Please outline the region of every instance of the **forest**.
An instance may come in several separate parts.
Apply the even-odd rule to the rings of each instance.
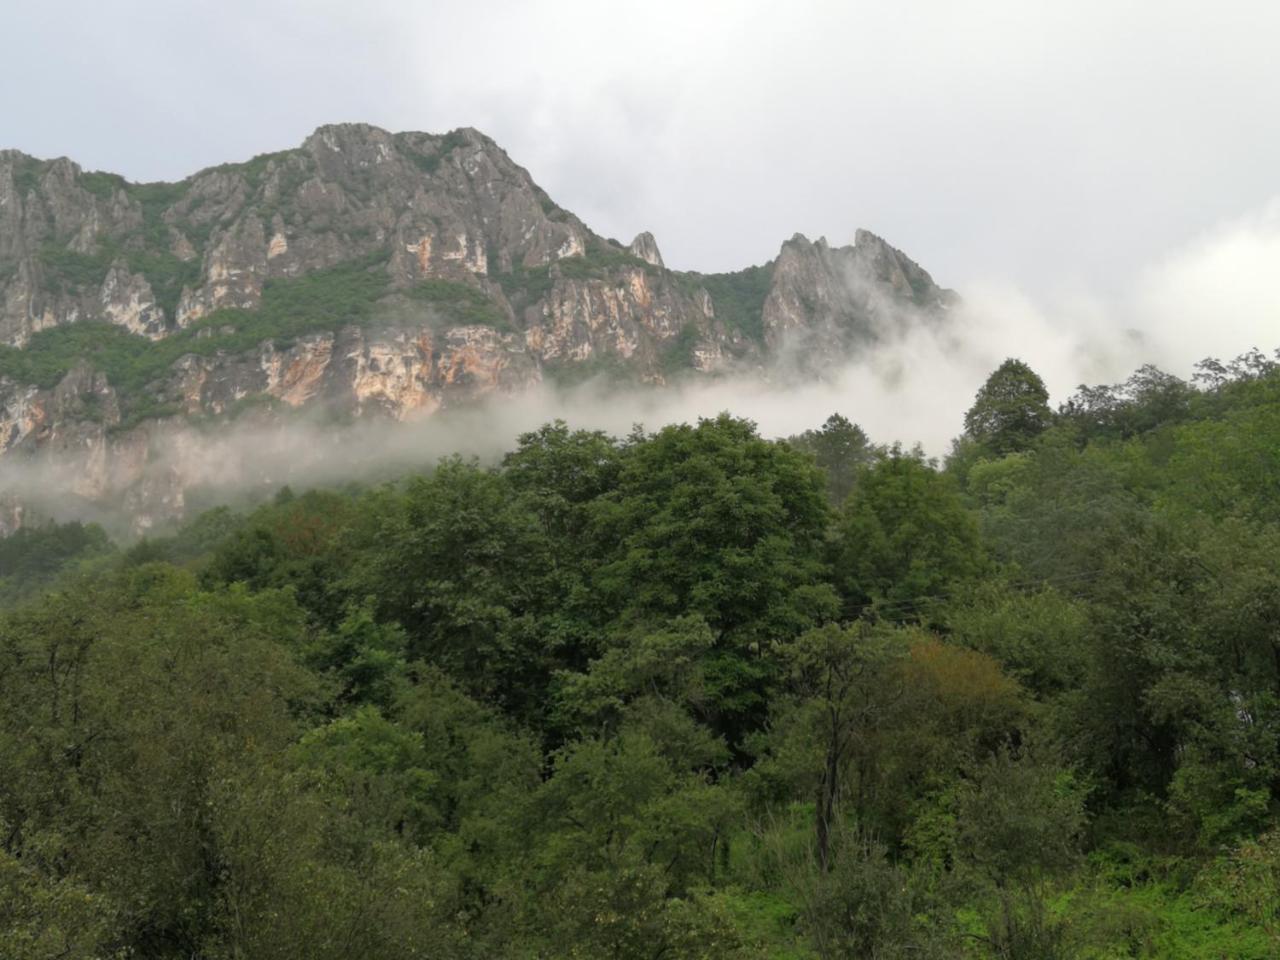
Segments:
[[[1263,960],[1280,956],[1280,360],[1255,351],[1230,362],[1203,361],[1190,382],[1147,366],[1119,385],[1081,388],[1056,410],[1034,370],[1010,358],[984,382],[946,459],[876,442],[839,413],[802,435],[774,441],[732,414],[615,437],[554,422],[526,435],[495,465],[453,458],[387,486],[280,492],[255,509],[211,509],[169,534],[118,545],[91,524],[32,525],[0,541],[0,957],[16,960],[361,960],[501,958],[995,960]]]

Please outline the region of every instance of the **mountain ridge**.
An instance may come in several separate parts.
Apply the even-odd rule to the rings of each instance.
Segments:
[[[443,133],[391,132],[363,123],[321,126],[297,147],[203,169],[178,182],[133,183],[115,174],[83,170],[70,159],[38,160],[13,149],[0,152],[0,461],[79,457],[82,495],[98,498],[136,487],[147,474],[146,436],[193,418],[222,420],[245,412],[268,418],[272,408],[329,409],[339,416],[415,419],[491,395],[514,395],[542,381],[573,382],[595,376],[660,385],[677,378],[749,371],[755,375],[810,376],[913,322],[942,322],[956,298],[903,253],[864,229],[843,248],[795,234],[767,264],[714,275],[667,268],[655,237],[643,231],[628,245],[601,236],[556,202],[493,139],[470,127]]]

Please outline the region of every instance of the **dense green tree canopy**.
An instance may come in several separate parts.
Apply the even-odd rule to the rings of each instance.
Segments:
[[[812,455],[825,474],[828,497],[833,505],[842,504],[853,488],[859,468],[868,465],[885,452],[873,444],[862,429],[840,414],[834,413],[818,429],[806,431],[789,439],[792,445]]]
[[[1004,361],[978,391],[973,405],[964,416],[965,434],[996,457],[1026,449],[1052,422],[1052,413],[1048,405],[1048,391],[1040,377],[1022,361],[1011,358]]]
[[[1193,384],[1145,367],[1122,385],[1084,389],[1051,418],[1037,377],[1014,360],[991,376],[946,469],[901,448],[879,448],[841,416],[783,443],[728,415],[618,438],[554,423],[528,434],[495,466],[453,458],[383,488],[282,493],[253,510],[213,509],[173,532],[119,548],[91,524],[36,525],[0,541],[0,957],[18,960],[230,960],[615,957],[642,960],[920,960],[1270,960],[1280,954],[1280,462],[1280,366],[1256,353],[1227,364],[1206,361]]]
[[[956,582],[979,574],[984,562],[977,523],[948,479],[917,456],[896,450],[859,474],[854,493],[845,504],[833,544],[833,571],[849,611],[857,611],[879,602],[890,616],[915,617],[920,599],[934,597]]]

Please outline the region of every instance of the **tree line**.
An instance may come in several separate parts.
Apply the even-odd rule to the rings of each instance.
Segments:
[[[1207,361],[1190,384],[1148,366],[1119,386],[1082,388],[1055,412],[1039,376],[1009,359],[981,388],[947,459],[876,444],[844,416],[783,442],[730,415],[616,437],[554,423],[525,435],[496,467],[451,457],[427,473],[374,489],[288,491],[253,511],[209,510],[170,536],[117,548],[91,525],[37,526],[0,542],[0,956],[19,958],[646,958],[1268,958],[1280,949],[1280,365],[1256,351],[1228,364]]]

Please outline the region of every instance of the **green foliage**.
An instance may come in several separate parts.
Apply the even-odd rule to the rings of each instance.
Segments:
[[[108,200],[118,191],[123,191],[127,189],[127,182],[119,175],[103,172],[87,172],[81,174],[78,180],[79,186],[99,199]]]
[[[557,657],[541,644],[540,618],[551,615],[564,587],[554,566],[552,544],[532,514],[513,496],[504,478],[459,460],[445,461],[428,477],[413,479],[402,498],[381,519],[376,535],[381,547],[368,565],[357,571],[356,589],[375,597],[380,613],[401,623],[408,633],[408,657],[438,664],[465,682],[472,693],[495,699],[520,716],[543,709],[545,685]]]
[[[872,444],[863,430],[838,413],[833,413],[818,430],[808,430],[789,439],[790,444],[813,456],[817,464],[826,473],[828,498],[832,505],[838,507],[847,499],[854,486],[859,469],[872,463],[884,454],[884,450]]]
[[[960,946],[954,932],[929,918],[938,911],[937,897],[931,897],[920,876],[905,865],[894,861],[885,845],[851,827],[840,825],[828,870],[814,869],[814,865],[803,860],[787,863],[804,906],[805,928],[820,958],[873,957],[886,960],[953,957]]]
[[[0,542],[0,567],[8,588],[0,625],[0,955],[22,957],[278,958],[547,957],[970,958],[974,960],[1264,960],[1280,950],[1280,643],[1280,530],[1270,456],[1280,373],[1260,356],[1220,370],[1184,404],[1161,376],[1118,428],[1091,433],[1066,419],[1003,457],[986,447],[946,474],[919,456],[877,451],[847,420],[781,443],[728,416],[619,439],[554,423],[527,434],[496,467],[446,459],[433,472],[373,491],[281,493],[250,513],[210,510],[175,534],[115,553],[92,526],[37,527]],[[833,473],[852,489],[839,516],[828,505]]]
[[[499,274],[495,277],[509,301],[526,305],[541,301],[551,290],[554,284],[550,266],[546,265],[527,268],[517,264],[510,272]]]
[[[201,266],[198,259],[182,260],[167,250],[156,252],[130,253],[127,258],[129,269],[133,272],[142,274],[149,282],[158,305],[164,310],[166,317],[175,317],[183,289],[198,287]]]
[[[113,547],[101,526],[73,521],[67,524],[27,525],[0,540],[0,599],[14,600],[48,584],[62,573],[75,565],[110,552]]]
[[[617,547],[596,572],[595,582],[603,598],[624,622],[653,622],[689,614],[701,615],[718,639],[716,651],[708,665],[708,698],[722,731],[736,739],[743,725],[759,723],[772,667],[761,655],[775,642],[793,637],[835,615],[836,601],[817,556],[828,516],[817,471],[803,455],[759,438],[753,424],[724,415],[697,424],[668,427],[628,449],[616,491],[600,500],[596,535]]]
[[[954,639],[995,657],[1008,672],[1041,697],[1048,698],[1079,686],[1087,670],[1086,645],[1089,628],[1088,606],[1051,588],[1032,591],[1018,590],[998,581],[987,581],[947,607],[946,620]]]
[[[1224,857],[1217,859],[1198,879],[1198,891],[1202,903],[1252,925],[1267,938],[1272,947],[1280,947],[1280,829],[1274,826],[1253,838],[1241,842]]]
[[[908,619],[924,612],[926,604],[958,581],[977,576],[985,563],[976,521],[952,488],[950,480],[915,455],[905,454],[896,448],[878,462],[861,470],[854,483],[854,492],[845,505],[833,549],[833,561],[847,609],[858,610],[877,603],[887,617]]]
[[[339,683],[339,691],[335,698],[341,704],[371,704],[388,710],[400,692],[407,673],[407,666],[404,658],[407,645],[403,630],[394,624],[379,623],[374,617],[368,602],[362,606],[349,608],[346,616],[333,630],[320,632],[305,654],[305,663]]]
[[[114,193],[122,193],[139,204],[143,221],[140,232],[119,236],[99,235],[93,252],[81,253],[50,242],[39,250],[38,259],[50,288],[58,294],[96,294],[112,264],[121,260],[131,272],[142,274],[150,284],[158,304],[169,317],[173,317],[184,286],[193,286],[199,281],[200,263],[199,257],[184,261],[173,254],[170,229],[163,218],[164,213],[185,195],[190,182],[133,184],[114,174],[94,172],[80,175],[79,185],[97,198],[108,201]]]
[[[562,276],[569,279],[584,280],[608,277],[621,270],[638,269],[655,276],[661,269],[624,250],[619,250],[602,241],[593,241],[582,256],[565,257],[555,261],[554,266]]]
[[[191,579],[166,568],[140,567],[113,580],[83,583],[74,591],[50,597],[5,624],[1,661],[0,764],[24,773],[0,786],[0,807],[12,824],[8,849],[34,868],[59,863],[53,876],[70,874],[94,889],[108,906],[122,912],[127,937],[151,954],[197,946],[210,928],[217,869],[206,842],[216,808],[208,801],[219,778],[242,775],[245,746],[268,753],[285,745],[296,728],[295,713],[314,697],[318,686],[292,662],[288,652],[301,624],[289,596],[276,593],[207,595],[195,592]]]
[[[993,455],[999,457],[1026,449],[1036,437],[1051,425],[1052,413],[1048,406],[1048,392],[1041,378],[1024,363],[1015,359],[1008,359],[989,377],[977,394],[974,404],[965,415],[965,434]]]
[[[299,497],[283,496],[241,521],[216,511],[201,518],[208,530],[199,537],[208,547],[200,577],[208,587],[243,583],[256,590],[289,586],[298,601],[317,623],[336,629],[347,617],[348,594],[340,587],[346,560],[343,538],[354,515],[354,504],[344,495],[323,491],[311,491]]]
[[[137,566],[149,563],[166,562],[180,567],[205,557],[244,524],[244,518],[235,514],[227,507],[223,506],[199,513],[171,536],[157,539],[143,538],[123,553],[123,563],[128,566]]]
[[[334,331],[344,325],[358,323],[371,315],[377,301],[388,289],[384,254],[374,254],[297,278],[269,280],[264,284],[261,303],[256,310],[221,309],[209,314],[183,332],[188,352],[210,353],[221,350],[234,352],[251,348],[268,339],[283,345],[309,333]],[[198,337],[205,330],[215,330],[214,336]]]
[[[1083,793],[1069,773],[1025,747],[1003,749],[979,766],[958,793],[957,857],[961,865],[980,887],[990,888],[990,898],[983,911],[984,936],[996,956],[1028,960],[1071,957],[1065,924],[1048,910],[1048,883],[1075,864],[1084,823]]]
[[[1084,441],[1095,439],[1125,439],[1185,420],[1190,413],[1193,391],[1189,384],[1148,364],[1135,372],[1125,383],[1112,386],[1079,387],[1077,391],[1060,409],[1060,417]]]
[[[118,909],[103,897],[73,880],[52,878],[27,866],[22,859],[0,849],[0,955],[28,960],[94,960],[109,955],[99,952],[99,945],[109,944],[115,939]],[[0,821],[0,829],[8,830],[8,825]]]
[[[38,251],[38,261],[45,272],[45,277],[53,292],[60,294],[71,293],[86,289],[94,290],[102,286],[116,253],[113,247],[103,244],[96,253],[90,254],[81,253],[52,244],[47,244]]]
[[[889,680],[894,660],[906,653],[896,634],[866,630],[860,624],[848,629],[832,624],[801,636],[783,652],[790,685],[799,698],[795,711],[786,725],[798,725],[816,754],[808,768],[817,770],[814,853],[819,872],[828,873],[838,856],[832,848],[832,836],[842,825],[840,801],[848,792],[843,782],[865,769],[865,755],[901,692]]]
[[[677,335],[663,346],[661,364],[664,374],[670,377],[694,369],[694,352],[701,339],[700,331],[695,324],[690,323],[681,328]]]
[[[433,153],[427,155],[414,153],[410,155],[415,163],[426,175],[434,175],[445,158],[455,150],[465,145],[467,141],[465,135],[461,130],[453,130],[441,137]]]
[[[590,503],[613,489],[621,472],[623,455],[614,439],[600,431],[571,431],[563,420],[559,420],[520,436],[517,449],[504,457],[503,470],[508,480],[538,515],[541,522],[565,546],[580,552],[591,521]]]
[[[1229,411],[1222,419],[1198,421],[1178,428],[1175,434],[1175,448],[1167,467],[1170,487],[1164,496],[1170,508],[1213,517],[1237,516],[1272,522],[1280,521],[1280,405],[1260,404]]]
[[[513,332],[514,328],[506,314],[497,303],[480,291],[466,284],[438,279],[421,280],[406,292],[412,300],[429,305],[451,323],[492,327],[503,332]]]
[[[12,174],[14,187],[18,194],[24,198],[30,192],[39,188],[40,180],[44,170],[45,163],[34,158],[20,155],[13,159]]]
[[[257,192],[268,169],[274,163],[279,164],[292,157],[296,157],[304,152],[297,150],[286,150],[255,155],[247,161],[236,163],[227,163],[218,165],[208,170],[240,175],[243,177],[251,194]],[[176,184],[146,184],[138,186],[146,188],[177,187],[182,185]]]
[[[690,293],[704,288],[711,297],[716,318],[725,324],[730,331],[737,332],[751,340],[763,344],[763,305],[772,284],[772,262],[761,266],[753,266],[737,272],[720,274],[700,274],[694,273],[682,275],[682,279]]]
[[[50,245],[41,248],[38,257],[51,289],[58,294],[94,293],[101,287],[112,264],[119,260],[132,272],[142,274],[150,284],[158,305],[172,318],[175,313],[184,286],[193,286],[199,281],[200,265],[199,260],[182,261],[166,248],[137,250],[123,249],[112,241],[102,241],[93,254],[84,254]]]

